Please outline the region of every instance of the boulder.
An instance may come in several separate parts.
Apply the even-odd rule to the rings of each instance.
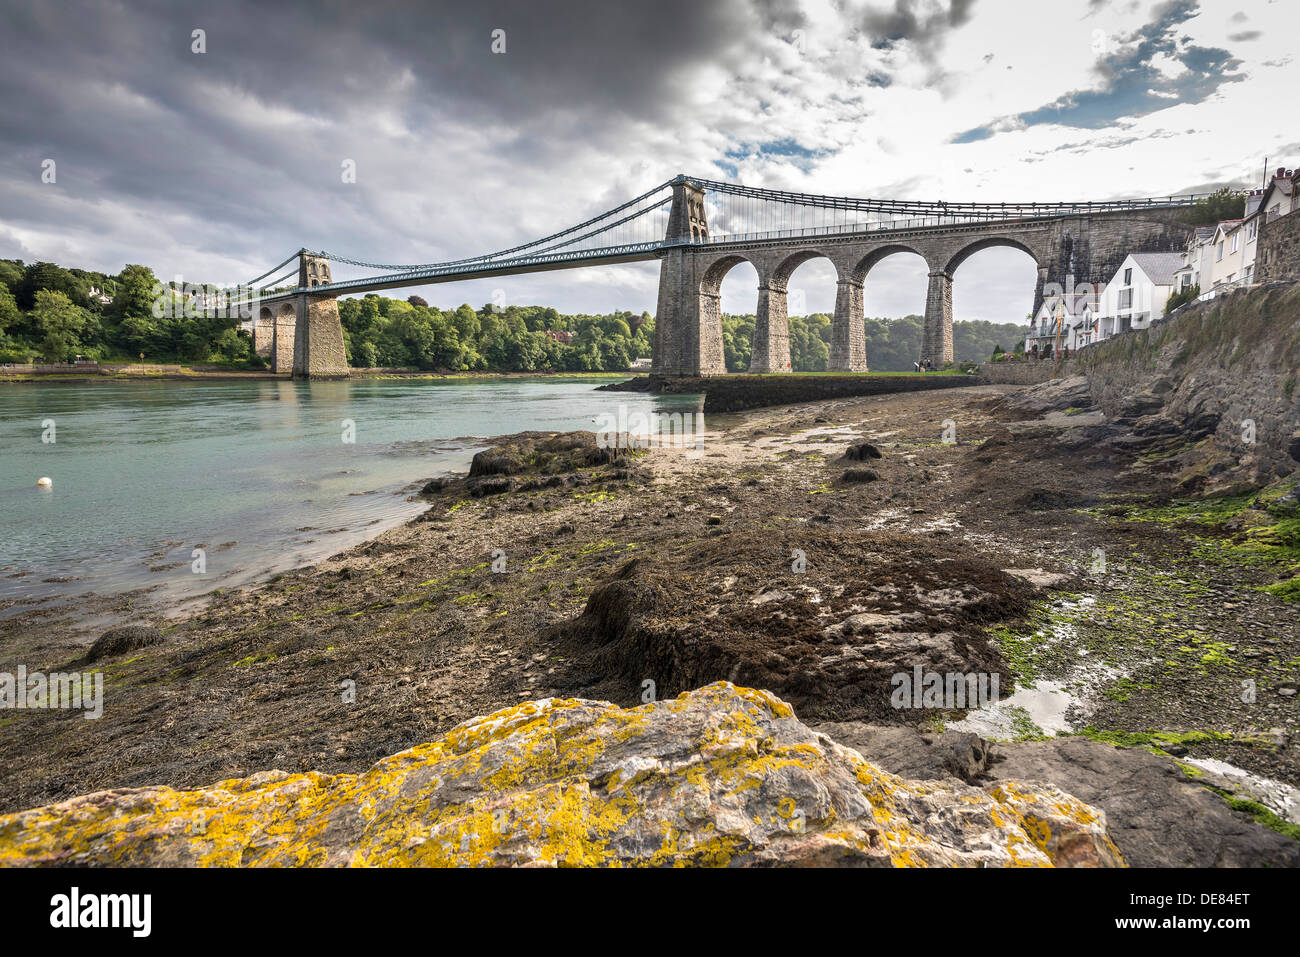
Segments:
[[[845,459],[853,461],[865,461],[871,459],[878,459],[883,458],[883,452],[875,445],[871,443],[860,443],[848,447],[844,455]]]
[[[920,784],[890,774],[800,722],[788,705],[769,693],[718,682],[669,700],[628,708],[582,699],[550,699],[522,704],[459,725],[443,738],[391,756],[357,775],[268,771],[194,790],[155,787],[109,790],[0,818],[0,866],[44,865],[183,866],[1007,866],[1124,866],[1107,833],[1105,815],[1054,787],[1004,780],[980,789],[954,780]]]
[[[1077,736],[1019,743],[989,743],[972,734],[953,731],[927,735],[912,728],[879,726],[856,721],[818,724],[817,729],[841,743],[871,756],[874,763],[890,772],[911,779],[957,779],[992,789],[998,780],[1029,781],[1061,788],[1105,812],[1109,833],[1131,867],[1300,867],[1300,844],[1234,810],[1218,795],[1186,776],[1175,761],[1139,748],[1119,747]]]
[[[164,641],[163,633],[156,627],[144,625],[128,625],[111,629],[103,633],[91,646],[82,660],[88,663],[119,655]]]
[[[875,470],[866,468],[852,468],[845,470],[841,477],[844,482],[852,484],[862,484],[877,481],[881,478]]]

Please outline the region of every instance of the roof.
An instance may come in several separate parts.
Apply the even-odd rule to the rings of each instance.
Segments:
[[[1217,225],[1204,225],[1195,227],[1195,238],[1197,242],[1207,242],[1213,238],[1217,230]]]
[[[1064,305],[1066,319],[1072,318],[1086,311],[1095,309],[1097,304],[1097,291],[1087,292],[1071,292],[1046,297],[1040,307],[1040,312],[1047,311],[1049,317],[1053,317],[1058,304]]]
[[[1176,274],[1184,264],[1184,258],[1182,253],[1138,253],[1130,255],[1134,262],[1154,285],[1172,285]]]
[[[1273,178],[1262,194],[1257,212],[1263,210],[1265,206],[1271,198],[1271,194],[1275,190],[1285,196],[1289,197],[1293,195],[1294,189],[1294,181],[1290,178]]]

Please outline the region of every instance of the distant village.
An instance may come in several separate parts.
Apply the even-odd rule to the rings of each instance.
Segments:
[[[1261,278],[1256,266],[1261,227],[1300,208],[1293,170],[1278,167],[1264,188],[1252,190],[1245,198],[1244,217],[1195,227],[1183,252],[1129,253],[1113,276],[1102,284],[1076,283],[1068,276],[1064,290],[1052,290],[1029,320],[1023,353],[1032,359],[1066,355],[1129,330],[1146,328],[1166,318],[1167,310],[1192,301],[1207,301],[1230,291],[1255,284]]]

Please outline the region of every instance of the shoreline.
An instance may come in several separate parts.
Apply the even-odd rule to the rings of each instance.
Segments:
[[[711,419],[700,448],[658,448],[596,465],[537,449],[536,440],[500,436],[501,468],[432,484],[424,513],[323,560],[208,599],[203,607],[173,622],[158,616],[159,643],[102,663],[109,695],[104,719],[73,729],[84,738],[73,767],[45,765],[66,748],[67,723],[33,712],[0,727],[0,756],[28,755],[29,777],[6,776],[7,812],[103,788],[166,784],[186,788],[274,767],[357,773],[388,754],[437,737],[464,721],[525,700],[573,697],[637,705],[648,679],[661,700],[717,680],[768,690],[792,704],[800,719],[873,759],[944,762],[949,743],[976,737],[944,729],[978,712],[892,709],[887,679],[923,647],[933,670],[997,674],[1006,703],[1025,688],[1060,697],[1067,734],[1054,736],[1025,712],[983,715],[980,736],[998,740],[1009,765],[1046,760],[1064,790],[1088,787],[1070,754],[1081,747],[1113,777],[1132,761],[1169,787],[1233,787],[1242,801],[1260,781],[1300,786],[1300,767],[1285,741],[1292,702],[1275,691],[1300,651],[1294,608],[1254,589],[1267,580],[1259,566],[1223,567],[1189,554],[1183,527],[1141,518],[1164,493],[1136,456],[1100,442],[1101,414],[1037,417],[1005,408],[1012,387],[972,386],[963,389],[859,397],[750,411]],[[79,656],[95,637],[69,608],[25,624],[0,620],[5,656],[51,670]],[[1260,670],[1260,707],[1233,706],[1239,660]],[[198,686],[203,699],[182,713],[154,705]],[[1072,491],[1091,494],[1091,504],[1063,496],[1058,475],[1068,461]],[[336,689],[345,678],[361,689],[356,706],[340,706]],[[1098,546],[1115,556],[1107,573],[1087,569]],[[865,442],[882,456],[846,461],[844,452]],[[1075,675],[1084,660],[1107,664],[1084,680]],[[943,420],[955,422],[957,442],[939,441]],[[1025,452],[1001,438],[1010,429],[1033,446]],[[1221,767],[1245,768],[1253,777],[1228,780]],[[991,758],[981,757],[973,774],[996,774]],[[805,571],[791,573],[796,551],[806,558]],[[1153,796],[1186,815],[1164,790]],[[168,734],[140,734],[162,720]]]
[[[0,368],[0,383],[61,383],[149,381],[311,381],[293,379],[292,374],[261,371],[221,370],[186,370],[171,372],[147,372],[143,371],[84,374],[40,373],[7,373]],[[440,373],[419,371],[367,370],[354,369],[343,379],[323,381],[345,381],[349,379],[422,379],[456,381],[528,379],[614,379],[635,377],[638,373],[618,372],[567,372],[563,373],[511,372]]]

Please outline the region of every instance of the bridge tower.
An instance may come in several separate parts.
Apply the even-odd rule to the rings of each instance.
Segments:
[[[297,378],[320,379],[348,377],[347,357],[336,297],[326,294],[315,295],[305,292],[293,296],[293,308],[296,318],[292,356],[292,377]],[[326,258],[312,255],[304,248],[300,253],[298,284],[302,290],[331,283],[330,261]]]
[[[667,246],[660,258],[660,274],[652,365],[652,374],[689,376],[726,374],[722,342],[719,296],[700,293],[702,276],[697,275],[697,260],[691,244],[708,239],[708,226],[704,203],[704,191],[682,174],[673,181],[673,195],[666,235]]]

